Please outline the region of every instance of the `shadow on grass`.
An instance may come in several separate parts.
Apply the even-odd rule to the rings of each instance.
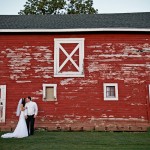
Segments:
[[[36,130],[35,135],[25,138],[19,139],[15,138],[7,139],[0,138],[0,149],[3,150],[52,150],[88,150],[118,150],[149,150],[150,148],[150,132],[143,132],[139,133],[133,132],[53,132],[41,131],[37,131]],[[0,131],[0,135],[4,134]]]

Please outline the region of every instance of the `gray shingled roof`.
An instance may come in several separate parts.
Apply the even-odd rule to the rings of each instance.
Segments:
[[[83,14],[77,15],[0,15],[0,30],[3,29],[76,29],[105,28],[138,28],[138,29],[142,28],[146,29],[150,29],[150,12],[147,12],[143,13],[130,13],[112,14],[108,14],[84,15]]]

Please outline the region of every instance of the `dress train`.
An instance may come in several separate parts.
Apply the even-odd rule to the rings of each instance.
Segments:
[[[7,133],[2,135],[1,137],[4,138],[20,138],[27,137],[28,136],[28,132],[26,123],[24,113],[24,111],[21,111],[21,112],[18,123],[13,133]]]

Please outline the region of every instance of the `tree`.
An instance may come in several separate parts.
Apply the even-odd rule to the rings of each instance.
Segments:
[[[64,0],[28,0],[24,6],[24,10],[22,10],[17,14],[23,15],[42,14],[42,15],[49,14],[61,14],[63,11],[66,4],[66,1]]]
[[[93,8],[93,0],[27,0],[26,4],[24,6],[24,10],[22,10],[17,14],[24,15],[41,14],[43,15],[48,14],[94,14],[98,13],[98,10]]]
[[[70,3],[68,4],[67,11],[68,14],[94,14],[98,13],[98,10],[96,10],[92,7],[93,5],[93,0],[70,0]]]

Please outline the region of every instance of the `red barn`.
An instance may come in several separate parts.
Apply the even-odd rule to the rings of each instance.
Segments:
[[[45,128],[51,130],[94,130],[99,131],[104,130],[123,131],[145,131],[150,125],[150,34],[150,13],[127,13],[125,14],[108,14],[86,15],[41,15],[17,16],[0,16],[0,108],[0,126],[1,130],[13,129],[16,125],[18,118],[15,114],[17,104],[20,98],[30,96],[38,104],[39,112],[36,122],[36,127],[41,128]]]

